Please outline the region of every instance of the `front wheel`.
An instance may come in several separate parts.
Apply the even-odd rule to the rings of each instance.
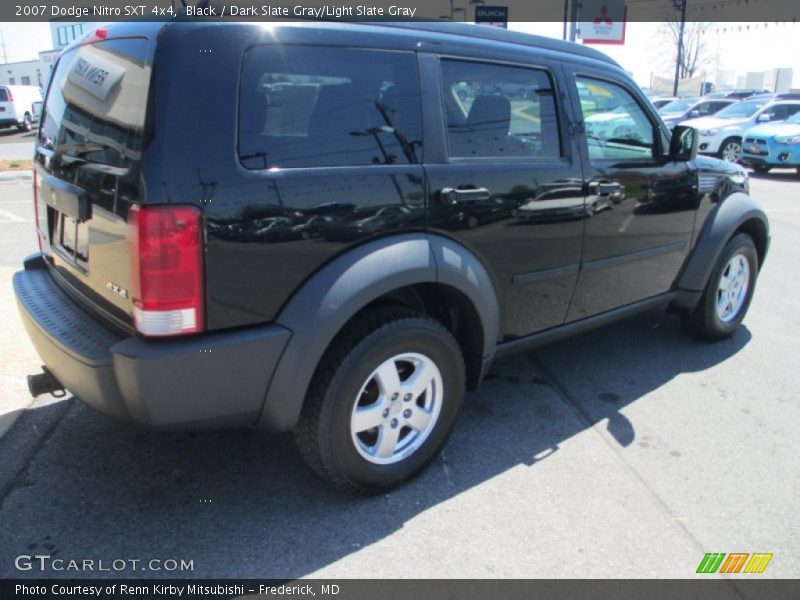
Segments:
[[[720,157],[724,160],[729,162],[738,163],[742,156],[742,144],[740,139],[736,138],[729,138],[722,142],[720,149]]]
[[[416,475],[435,457],[451,433],[464,394],[465,370],[462,353],[453,336],[438,322],[422,314],[402,308],[387,307],[370,310],[361,315],[339,336],[323,359],[312,382],[295,435],[296,442],[307,463],[322,477],[340,489],[362,493],[391,488]]]
[[[730,336],[740,325],[749,307],[754,291],[758,269],[758,257],[754,242],[748,234],[737,234],[727,243],[714,268],[698,305],[692,314],[684,317],[684,324],[691,333],[710,340],[717,340]]]

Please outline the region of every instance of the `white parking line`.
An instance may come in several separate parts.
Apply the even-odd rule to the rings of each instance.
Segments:
[[[0,223],[28,223],[33,222],[33,220],[24,218],[7,211],[0,209]]]

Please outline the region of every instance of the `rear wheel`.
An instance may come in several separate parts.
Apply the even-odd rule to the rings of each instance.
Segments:
[[[462,354],[454,338],[441,324],[425,315],[402,308],[383,307],[365,312],[339,336],[324,358],[314,378],[294,437],[305,460],[322,477],[340,489],[363,493],[393,487],[416,475],[435,457],[451,433],[464,394],[465,370]]]
[[[32,127],[32,122],[31,115],[26,112],[20,125],[18,125],[18,129],[21,131],[27,132],[31,131]]]
[[[740,139],[732,137],[724,140],[720,148],[720,158],[729,162],[738,163],[742,156],[742,144]]]
[[[698,305],[692,314],[684,317],[684,324],[691,333],[712,340],[717,340],[730,336],[740,325],[749,307],[754,290],[758,271],[758,257],[754,242],[748,234],[737,234],[727,243],[714,268]]]

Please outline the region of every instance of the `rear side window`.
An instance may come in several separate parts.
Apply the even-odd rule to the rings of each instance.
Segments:
[[[270,45],[253,47],[245,54],[241,80],[238,151],[242,164],[249,169],[407,164],[421,161],[421,120],[416,58],[412,53],[324,47]]]
[[[60,154],[118,167],[125,167],[140,159],[150,74],[150,69],[146,64],[147,39],[119,39],[102,41],[72,49],[60,57],[49,87],[39,138],[39,145]]]
[[[0,102],[4,102],[8,101],[8,92],[6,88],[0,88]]]
[[[443,99],[450,156],[456,158],[489,157],[503,158],[508,157],[555,158],[561,155],[557,117],[552,84],[549,75],[542,70],[447,59],[441,61]]]

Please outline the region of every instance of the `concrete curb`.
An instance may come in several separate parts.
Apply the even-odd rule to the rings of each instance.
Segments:
[[[31,170],[19,170],[15,171],[0,171],[0,183],[7,182],[21,182],[32,181],[33,174]]]

